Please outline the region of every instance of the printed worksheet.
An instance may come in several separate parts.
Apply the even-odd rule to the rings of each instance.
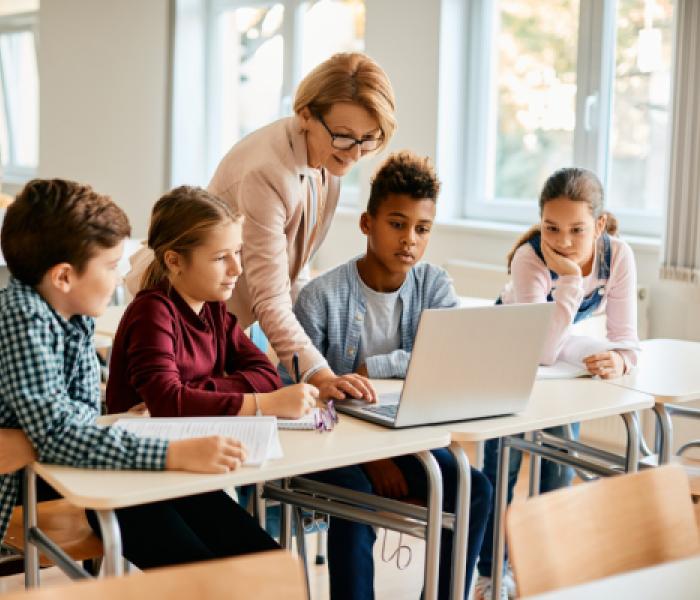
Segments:
[[[570,336],[566,341],[557,361],[552,365],[539,367],[537,373],[537,379],[567,379],[591,375],[584,366],[583,359],[591,355],[610,350],[632,349],[639,350],[639,345],[631,342],[612,342],[608,340],[586,336]]]
[[[235,438],[243,443],[247,451],[247,458],[245,465],[250,466],[261,465],[265,460],[281,458],[282,454],[275,417],[202,417],[180,418],[152,418],[133,418],[119,419],[113,424],[140,437],[153,437],[171,440],[177,440],[218,435]]]

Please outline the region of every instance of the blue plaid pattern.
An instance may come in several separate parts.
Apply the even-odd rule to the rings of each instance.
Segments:
[[[294,307],[295,315],[314,345],[325,357],[330,368],[337,374],[353,373],[358,367],[361,346],[362,323],[366,310],[366,300],[361,287],[356,264],[359,256],[310,281],[300,292]],[[404,378],[406,373],[421,313],[424,308],[450,308],[459,306],[459,301],[449,276],[442,268],[426,263],[419,263],[409,271],[399,293],[399,300],[402,304],[400,331],[401,347],[388,354],[370,357],[365,361],[370,378]],[[280,365],[279,370],[283,377],[289,378]]]
[[[62,317],[31,287],[11,278],[8,288],[0,291],[0,427],[22,429],[34,445],[41,462],[91,468],[160,470],[165,468],[167,441],[155,439],[141,439],[118,428],[96,425],[100,402],[98,365],[92,341],[94,322],[90,317],[74,316],[68,321]],[[20,480],[19,473],[0,476],[0,542],[4,536],[9,518],[17,498]]]

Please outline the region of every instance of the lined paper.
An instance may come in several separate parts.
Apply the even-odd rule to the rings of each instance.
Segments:
[[[113,424],[140,437],[154,437],[172,441],[217,435],[234,438],[242,442],[247,450],[247,458],[244,464],[250,466],[261,465],[265,460],[281,458],[283,454],[277,431],[276,417],[226,417],[152,418],[133,418],[119,419]]]

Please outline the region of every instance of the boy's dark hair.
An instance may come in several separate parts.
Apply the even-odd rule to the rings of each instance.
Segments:
[[[27,285],[36,286],[48,270],[55,265],[64,262],[71,264],[79,274],[83,272],[88,262],[94,255],[97,248],[111,248],[130,235],[131,231],[127,216],[108,196],[96,193],[90,186],[60,179],[36,179],[27,183],[7,210],[0,235],[2,251],[11,274]]]
[[[370,195],[366,210],[371,215],[376,215],[379,204],[391,194],[404,194],[416,199],[429,199],[436,201],[440,188],[440,184],[429,157],[422,158],[409,151],[402,151],[390,155],[379,168],[372,179]]]

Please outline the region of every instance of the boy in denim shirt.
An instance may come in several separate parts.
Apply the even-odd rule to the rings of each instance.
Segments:
[[[459,304],[450,279],[441,268],[420,261],[427,247],[435,215],[439,183],[429,161],[407,152],[390,155],[373,178],[367,209],[360,218],[360,229],[367,237],[367,253],[318,277],[301,290],[294,312],[315,346],[323,353],[331,369],[339,375],[354,372],[372,378],[404,378],[422,309],[455,307]],[[369,599],[374,597],[372,547],[376,538],[371,526],[332,517],[328,540],[331,598]],[[364,492],[397,498],[427,498],[427,485],[424,470],[415,457],[403,456],[315,474],[314,479]],[[466,590],[467,594],[491,504],[492,487],[481,472],[472,469],[472,484]],[[454,512],[457,480],[457,468],[454,458],[446,448],[433,451],[443,474],[445,511]],[[445,529],[442,533],[438,598],[449,597],[452,532]]]
[[[164,440],[139,438],[119,428],[96,425],[100,401],[98,364],[93,344],[94,319],[106,309],[119,279],[117,268],[130,227],[125,213],[108,197],[95,193],[90,187],[59,179],[30,181],[7,211],[1,233],[2,251],[12,276],[7,288],[0,291],[0,427],[23,432],[41,462],[99,469],[183,470],[221,474],[238,467],[245,458],[245,450],[238,441],[217,436],[169,442]],[[241,551],[270,549],[276,546],[234,502],[203,493],[189,500],[192,506],[184,507],[186,498],[116,511],[119,522],[137,510],[149,513],[140,539],[123,531],[124,555],[140,568],[237,554]],[[19,472],[0,475],[0,542],[4,536],[11,511],[20,498]],[[187,537],[175,538],[172,515],[187,521],[187,514],[215,509],[216,523],[190,526]],[[206,538],[214,539],[225,531],[240,543],[207,547]],[[18,468],[33,458],[16,433],[11,443],[24,449],[25,459],[10,468]],[[159,547],[166,535],[180,545],[169,553]],[[236,536],[250,532],[252,536],[241,543]]]

